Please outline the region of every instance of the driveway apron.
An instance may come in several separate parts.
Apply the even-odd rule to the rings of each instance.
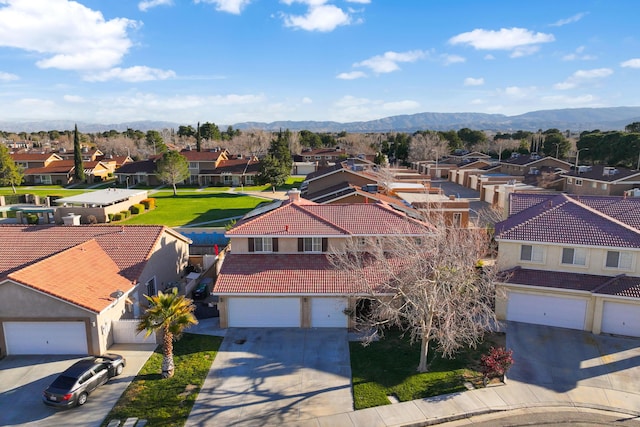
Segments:
[[[304,329],[230,328],[227,333],[187,422],[185,426],[202,426],[279,425],[286,422],[295,422],[354,410],[351,390],[351,373],[347,331],[342,329]]]

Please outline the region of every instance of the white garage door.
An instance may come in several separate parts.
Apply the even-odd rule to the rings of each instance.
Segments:
[[[601,329],[603,333],[607,333],[623,335],[627,336],[640,337],[640,306],[632,304],[628,304],[612,302],[604,302],[603,307],[603,313]]]
[[[337,327],[344,328],[348,326],[347,320],[348,319],[344,312],[347,307],[347,298],[311,298],[311,327]]]
[[[508,296],[507,315],[507,320],[558,327],[583,330],[586,316],[587,300],[576,298],[537,295],[513,292],[509,292]]]
[[[227,302],[228,310],[228,319],[229,327],[300,327],[300,302],[299,298],[228,298]]]
[[[8,355],[45,354],[66,354],[81,355],[88,354],[87,340],[85,322],[4,322],[3,326]]]

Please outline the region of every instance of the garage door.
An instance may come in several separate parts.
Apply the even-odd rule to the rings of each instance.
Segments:
[[[557,297],[521,293],[513,292],[509,292],[508,296],[507,315],[507,320],[558,327],[583,330],[586,316],[587,301],[579,298]]]
[[[627,336],[640,337],[640,306],[633,304],[628,304],[612,302],[604,302],[603,307],[603,313],[601,329],[603,333],[607,333],[623,335]]]
[[[300,327],[300,302],[299,298],[228,298],[228,319],[229,327]]]
[[[84,322],[4,322],[3,327],[7,351],[8,355],[45,354],[88,354],[86,330]]]
[[[347,322],[348,318],[343,311],[347,308],[347,298],[311,298],[311,327],[336,327],[345,328],[349,325]]]

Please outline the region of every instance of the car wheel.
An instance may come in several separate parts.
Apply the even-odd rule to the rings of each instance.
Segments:
[[[83,392],[78,396],[77,403],[78,406],[81,406],[85,404],[87,400],[88,396],[86,392]]]
[[[123,364],[122,366],[121,364],[117,366],[115,370],[115,374],[116,376],[120,375],[123,371]]]

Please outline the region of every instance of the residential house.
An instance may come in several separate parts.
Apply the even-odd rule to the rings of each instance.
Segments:
[[[376,176],[368,172],[363,165],[343,161],[331,167],[322,169],[308,175],[301,187],[303,195],[316,193],[341,183],[346,182],[361,187],[367,185],[379,184]]]
[[[157,168],[157,162],[160,158],[160,156],[154,156],[146,160],[137,161],[126,163],[124,164],[115,171],[116,178],[119,183],[128,187],[137,185],[152,186],[162,185],[156,174]]]
[[[235,187],[247,185],[248,186],[255,185],[256,177],[259,173],[260,163],[256,157],[248,157],[238,156],[233,158],[221,160],[213,171],[210,176],[212,179],[209,183],[225,186]]]
[[[640,199],[608,196],[582,196],[562,194],[535,194],[515,193],[510,196],[510,216],[504,221],[497,224],[495,238],[499,245],[498,264],[505,276],[501,285],[507,295],[496,300],[496,313],[500,319],[630,336],[640,336],[640,235]]]
[[[600,165],[594,165],[592,166],[579,166],[577,171],[573,170],[562,175],[565,180],[565,191],[578,195],[622,196],[627,191],[640,187],[640,171],[617,167],[611,167]]]
[[[147,303],[143,295],[153,295],[181,278],[187,265],[189,239],[164,226],[42,226],[0,225],[0,352],[0,356],[27,354],[103,354],[113,343],[118,341],[117,333],[123,324],[131,332],[135,330],[135,318],[139,317]],[[133,333],[131,339],[142,339]]]
[[[47,166],[31,168],[24,170],[24,181],[28,184],[53,184],[64,185],[74,182],[74,177],[75,165],[74,160],[58,160],[60,161],[50,162]],[[89,161],[83,162],[83,166],[85,177],[85,182],[97,182],[105,180],[109,178],[112,171],[109,166],[99,161]]]
[[[95,147],[85,147],[87,146],[81,148],[81,157],[83,162],[92,162],[100,160],[105,154]],[[65,149],[60,149],[57,154],[64,160],[75,160],[75,151],[73,150],[69,151]]]
[[[54,153],[21,152],[22,153],[12,153],[11,156],[14,161],[21,169],[26,170],[32,168],[41,168],[45,167],[49,165],[53,162],[63,160],[60,156]]]
[[[228,160],[229,156],[227,151],[222,149],[215,149],[217,150],[207,151],[183,150],[180,152],[187,160],[189,164],[189,170],[190,176],[188,182],[191,184],[196,184],[200,186],[208,186],[216,183],[215,177],[217,175],[215,170],[223,160]]]
[[[517,176],[536,175],[540,174],[541,168],[545,167],[565,171],[571,170],[571,164],[567,162],[560,160],[550,156],[541,156],[536,153],[525,155],[517,153],[512,153],[512,156],[508,159],[504,159],[500,161],[500,172],[505,174]]]
[[[290,191],[288,201],[281,201],[257,209],[247,215],[225,234],[230,240],[231,250],[224,259],[212,293],[219,297],[220,327],[350,327],[348,312],[356,309],[358,286],[351,274],[337,269],[331,265],[328,255],[331,251],[340,251],[348,240],[357,239],[365,244],[367,240],[392,236],[424,236],[429,227],[381,203],[320,205],[300,198],[299,191]],[[361,272],[383,278],[384,272],[371,268]]]

